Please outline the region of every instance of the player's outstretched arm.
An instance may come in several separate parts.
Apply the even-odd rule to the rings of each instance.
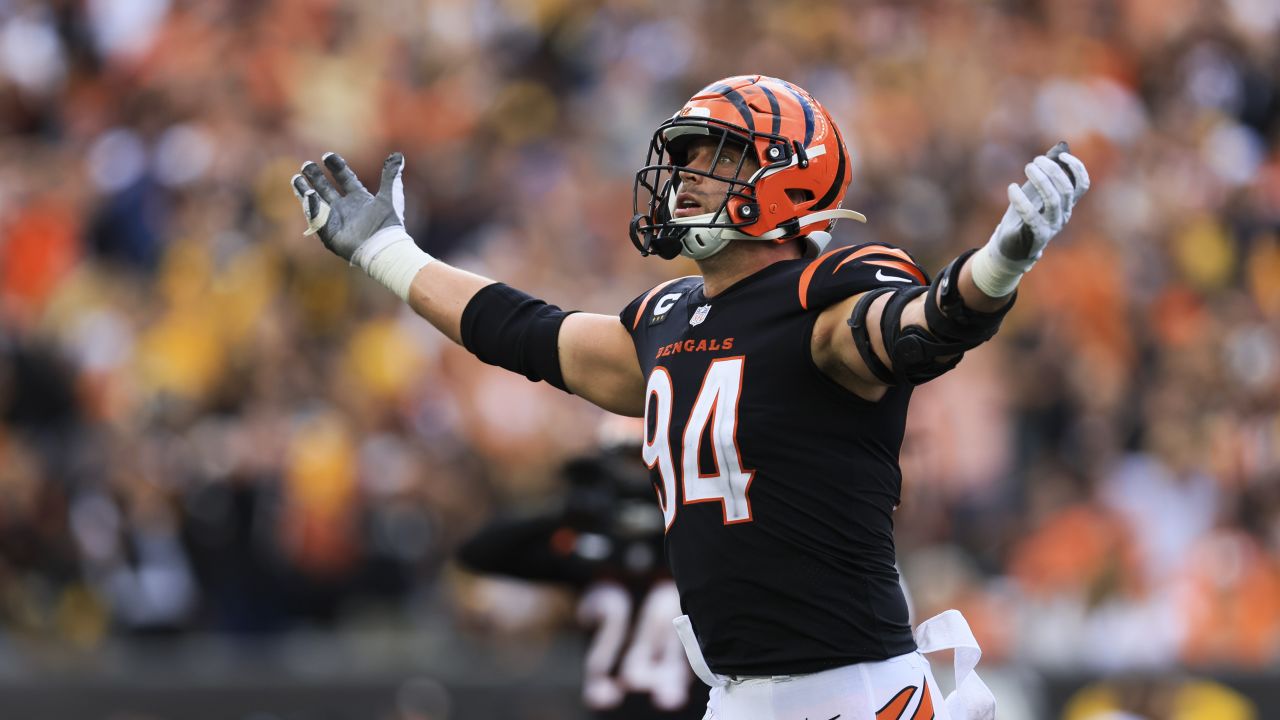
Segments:
[[[637,416],[643,413],[643,379],[629,334],[616,316],[565,312],[496,281],[447,265],[421,250],[404,229],[403,155],[394,152],[385,160],[378,193],[370,193],[340,156],[330,152],[323,157],[324,168],[310,161],[290,181],[308,224],[307,235],[318,235],[327,249],[360,268],[397,295],[440,331],[485,361],[568,390],[613,413]]]
[[[457,551],[457,558],[462,566],[477,574],[498,575],[536,582],[562,583],[581,588],[589,584],[593,576],[593,563],[579,554],[559,552],[556,548],[557,534],[563,531],[575,536],[578,532],[559,516],[543,516],[530,518],[497,520],[484,527],[464,542]]]
[[[852,297],[825,310],[814,327],[814,359],[833,377],[864,398],[878,400],[890,385],[925,383],[956,366],[964,353],[992,337],[1015,300],[1014,292],[1022,276],[1037,262],[1048,242],[1064,228],[1077,202],[1090,187],[1086,167],[1060,144],[1025,167],[1028,184],[1008,186],[1009,207],[985,247],[963,253],[941,271],[932,285],[909,288],[882,287]],[[1028,196],[1031,192],[1040,202],[1039,206]]]

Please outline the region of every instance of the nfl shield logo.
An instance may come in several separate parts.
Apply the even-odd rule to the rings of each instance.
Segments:
[[[706,318],[711,308],[711,305],[704,305],[697,308],[690,319],[689,324],[692,326],[696,326],[702,323]]]

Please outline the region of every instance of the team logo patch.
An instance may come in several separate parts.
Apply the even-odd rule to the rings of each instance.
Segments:
[[[692,326],[696,326],[702,323],[706,318],[711,308],[709,304],[698,307],[690,319],[689,324]]]

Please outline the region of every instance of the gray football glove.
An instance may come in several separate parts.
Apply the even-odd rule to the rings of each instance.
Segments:
[[[1007,193],[1010,204],[992,238],[1002,256],[1010,260],[1033,262],[1038,260],[1049,241],[1064,228],[1071,216],[1074,206],[1090,187],[1089,175],[1082,162],[1067,152],[1067,143],[1060,142],[1044,155],[1039,156],[1024,167],[1028,180],[1022,187],[1010,183]]]
[[[331,152],[321,157],[337,184],[336,189],[319,165],[309,161],[302,166],[301,173],[293,176],[291,182],[294,193],[299,198],[308,226],[306,235],[317,234],[328,249],[353,264],[363,264],[353,257],[364,243],[378,231],[389,227],[403,226],[404,196],[402,176],[405,158],[398,152],[391,153],[384,162],[380,185],[376,195],[369,193],[341,156]]]
[[[1066,143],[1061,141],[1045,155],[1038,156],[1024,168],[1029,181],[1022,186],[1010,184],[1007,190],[1009,206],[987,244],[973,256],[970,267],[974,284],[989,297],[1002,297],[1013,292],[1022,277],[1041,256],[1045,247],[1066,225],[1076,204],[1090,188],[1090,180],[1086,169],[1081,161],[1068,153]]]

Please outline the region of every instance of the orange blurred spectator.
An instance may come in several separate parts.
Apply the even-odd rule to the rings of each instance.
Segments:
[[[1185,568],[1178,582],[1178,593],[1188,626],[1188,633],[1182,648],[1182,659],[1193,666],[1210,667],[1226,665],[1264,667],[1276,661],[1280,648],[1280,575],[1275,560],[1249,535],[1235,529],[1222,529],[1203,537],[1187,555]]]

